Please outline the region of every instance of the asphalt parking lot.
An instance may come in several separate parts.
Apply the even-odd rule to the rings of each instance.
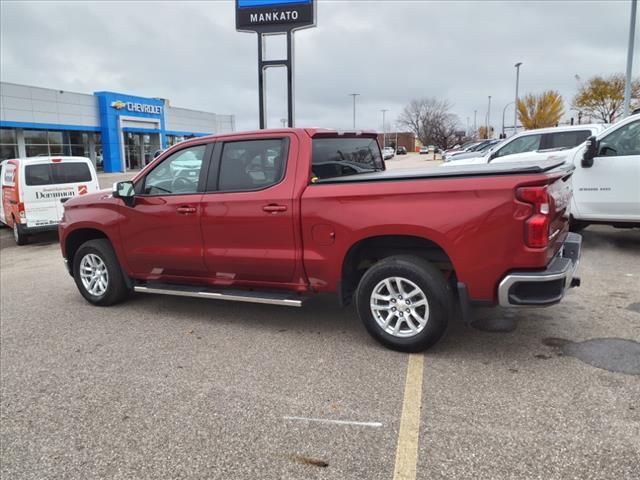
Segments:
[[[135,295],[125,304],[107,308],[92,307],[83,300],[63,266],[56,235],[41,236],[25,247],[16,247],[8,229],[0,229],[0,371],[1,377],[0,476],[5,479],[394,479],[407,478],[430,479],[629,479],[640,478],[640,354],[636,346],[640,339],[640,231],[590,226],[584,233],[580,288],[572,290],[560,305],[540,310],[477,310],[477,329],[456,323],[438,345],[422,355],[409,356],[384,349],[368,336],[352,308],[341,310],[331,297],[317,297],[300,309],[170,297]],[[404,434],[407,412],[419,418],[417,445],[412,445]],[[403,454],[417,450],[416,473],[397,467]]]

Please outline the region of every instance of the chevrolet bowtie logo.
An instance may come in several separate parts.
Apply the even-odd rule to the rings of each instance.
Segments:
[[[124,108],[126,107],[126,103],[122,101],[118,100],[111,103],[111,107],[112,107],[119,110]]]

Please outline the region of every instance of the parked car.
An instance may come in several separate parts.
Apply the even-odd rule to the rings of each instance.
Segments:
[[[393,158],[395,155],[395,151],[393,147],[385,147],[382,149],[383,159],[386,160]]]
[[[407,153],[407,149],[403,146],[399,146],[396,150],[396,154],[399,155],[406,155]]]
[[[334,292],[343,305],[354,301],[360,318],[371,335],[384,345],[402,351],[420,351],[438,342],[452,316],[455,298],[466,321],[470,320],[470,305],[540,306],[558,303],[567,289],[578,283],[575,272],[580,255],[581,236],[568,232],[572,167],[561,162],[463,167],[446,171],[431,168],[385,171],[375,132],[342,132],[320,129],[289,129],[201,137],[171,147],[130,181],[115,183],[112,192],[100,192],[68,200],[59,230],[62,256],[81,294],[89,303],[106,306],[122,301],[132,292],[298,306],[315,293]],[[198,178],[173,178],[171,164],[189,151],[201,161]],[[315,166],[344,162],[346,169],[333,169],[324,174]]]
[[[618,227],[640,227],[640,114],[634,114],[592,137],[578,147],[566,152],[566,162],[575,166],[573,182],[574,188],[571,210],[572,229],[579,230],[591,224],[606,224]]]
[[[64,209],[63,204],[72,197],[87,195],[99,190],[97,175],[90,159],[82,157],[46,157],[42,156],[7,160],[1,163],[0,172],[2,191],[0,210],[0,222],[13,229],[14,239],[18,245],[26,244],[30,235],[47,231],[56,231]]]
[[[597,134],[606,128],[606,125],[598,124],[589,124],[548,128],[531,130],[527,130],[505,140],[497,146],[477,156],[444,163],[440,166],[444,167],[457,166],[465,164],[480,164],[521,161],[531,161],[536,162],[548,159],[564,158],[564,151],[571,149],[581,144],[589,137]]]
[[[495,147],[503,141],[496,139],[492,139],[490,140],[486,140],[475,146],[467,152],[460,152],[443,159],[443,161],[447,162],[456,161],[468,158],[474,158],[487,152],[491,149]]]
[[[429,152],[429,146],[421,146],[420,149],[419,154],[428,154]]]

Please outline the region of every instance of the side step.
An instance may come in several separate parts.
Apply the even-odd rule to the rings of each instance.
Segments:
[[[304,297],[290,292],[271,292],[239,290],[217,290],[202,286],[168,285],[170,284],[154,284],[150,285],[144,285],[134,286],[134,292],[143,293],[167,295],[201,298],[253,303],[276,305],[295,307],[301,307],[303,303],[308,297]]]

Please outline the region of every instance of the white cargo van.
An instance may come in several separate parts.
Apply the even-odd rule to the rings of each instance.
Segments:
[[[0,221],[12,229],[17,245],[27,244],[29,234],[56,230],[64,211],[63,203],[71,197],[99,191],[97,175],[90,159],[82,157],[33,157],[31,158],[14,159],[3,161],[0,170],[0,175],[2,190],[0,210]]]

